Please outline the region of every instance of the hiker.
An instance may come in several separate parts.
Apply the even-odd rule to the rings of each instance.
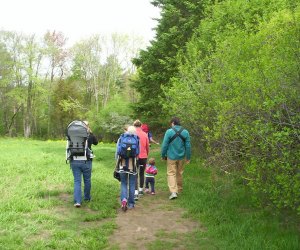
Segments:
[[[142,124],[141,127],[142,129],[148,136],[150,147],[152,142],[153,143],[159,145],[159,143],[154,140],[153,137],[152,133],[149,129],[149,126],[146,124]]]
[[[117,171],[120,175],[121,187],[120,197],[121,203],[121,208],[124,212],[128,209],[133,209],[135,204],[134,195],[136,183],[136,177],[137,171],[136,173],[137,158],[139,151],[139,139],[136,134],[136,130],[134,126],[125,126],[124,132],[118,140],[117,145],[116,155],[117,159]],[[124,150],[130,150],[130,152],[124,152]]]
[[[171,200],[177,198],[178,193],[182,192],[183,186],[183,181],[184,163],[189,164],[191,156],[191,148],[189,132],[180,125],[180,119],[177,117],[173,117],[170,122],[172,127],[166,131],[164,137],[161,149],[161,154],[162,160],[167,160],[167,177],[168,185],[170,193],[169,199]]]
[[[155,164],[155,158],[150,158],[147,165],[146,164],[145,175],[145,193],[150,193],[149,187],[149,183],[151,187],[151,195],[155,195],[155,176],[157,173],[158,172],[156,167]]]
[[[91,190],[91,183],[92,161],[93,157],[91,145],[95,145],[99,144],[97,139],[93,134],[89,126],[89,125],[88,121],[84,121],[87,127],[88,133],[88,137],[87,141],[88,149],[90,150],[91,154],[87,159],[83,160],[76,159],[76,157],[72,157],[74,158],[70,160],[70,166],[72,170],[74,178],[74,206],[78,208],[81,207],[82,198],[81,185],[82,177],[83,175],[84,187],[84,200],[88,202],[92,199],[90,194]]]
[[[143,195],[144,179],[144,174],[148,156],[149,152],[149,141],[148,137],[146,133],[142,131],[141,126],[142,124],[140,120],[136,120],[133,124],[136,128],[136,132],[140,140],[140,151],[138,157],[138,162],[137,167],[138,167],[136,179],[135,196],[135,200],[138,200],[139,196]]]

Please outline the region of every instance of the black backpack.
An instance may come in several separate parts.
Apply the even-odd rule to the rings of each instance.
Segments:
[[[75,120],[70,123],[67,128],[66,133],[67,138],[66,155],[66,162],[72,160],[86,160],[90,159],[91,153],[88,147],[88,143],[89,131],[88,127],[84,122],[79,120]]]

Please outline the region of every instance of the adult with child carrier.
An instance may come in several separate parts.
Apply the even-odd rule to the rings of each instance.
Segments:
[[[191,154],[191,148],[189,132],[180,125],[180,121],[178,117],[173,117],[170,122],[172,127],[166,131],[163,141],[161,151],[161,156],[163,160],[167,160],[167,177],[169,189],[171,194],[169,198],[171,200],[177,198],[178,193],[180,193],[183,189],[183,181],[184,163],[188,164],[190,162]]]
[[[120,179],[121,183],[121,194],[120,192],[121,207],[124,212],[129,208],[130,209],[134,208],[135,203],[134,196],[135,187],[136,181],[136,165],[137,157],[139,153],[139,139],[137,135],[136,136],[136,131],[134,126],[128,126],[126,131],[122,134],[118,140],[117,145],[116,155],[117,161],[115,172],[119,174]]]
[[[91,201],[91,180],[92,164],[92,160],[95,156],[94,155],[91,147],[98,144],[98,140],[93,134],[89,126],[88,121],[79,121],[77,120],[72,122],[68,125],[67,132],[67,138],[66,161],[70,161],[70,167],[71,167],[74,179],[74,206],[78,208],[81,207],[82,199],[81,182],[83,176],[84,186],[84,201]]]
[[[135,200],[138,200],[139,196],[143,195],[144,179],[145,179],[144,174],[148,156],[149,152],[149,141],[148,137],[146,133],[142,131],[141,127],[142,123],[141,124],[140,120],[136,120],[133,125],[136,129],[136,132],[140,140],[140,151],[138,157],[138,163],[137,165],[138,169],[138,173],[136,177],[136,181],[135,196]]]

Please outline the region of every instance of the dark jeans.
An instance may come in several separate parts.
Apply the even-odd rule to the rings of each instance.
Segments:
[[[155,178],[153,177],[146,177],[145,186],[148,190],[149,188],[149,183],[151,187],[151,192],[155,192],[155,187],[154,189],[155,182]]]
[[[136,176],[136,184],[135,189],[138,190],[138,187],[143,188],[144,186],[144,174],[147,162],[147,158],[142,158],[144,159],[139,159],[137,165],[137,169],[138,167],[137,172],[138,174]]]

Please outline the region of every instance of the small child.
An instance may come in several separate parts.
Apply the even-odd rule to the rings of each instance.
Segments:
[[[154,187],[155,181],[155,176],[157,173],[158,172],[156,167],[155,164],[155,160],[154,158],[150,158],[147,165],[146,164],[145,175],[146,179],[145,180],[145,187],[146,187],[145,191],[146,193],[150,193],[149,188],[149,184],[150,182],[151,190],[151,194],[154,195],[155,195],[155,191]]]

